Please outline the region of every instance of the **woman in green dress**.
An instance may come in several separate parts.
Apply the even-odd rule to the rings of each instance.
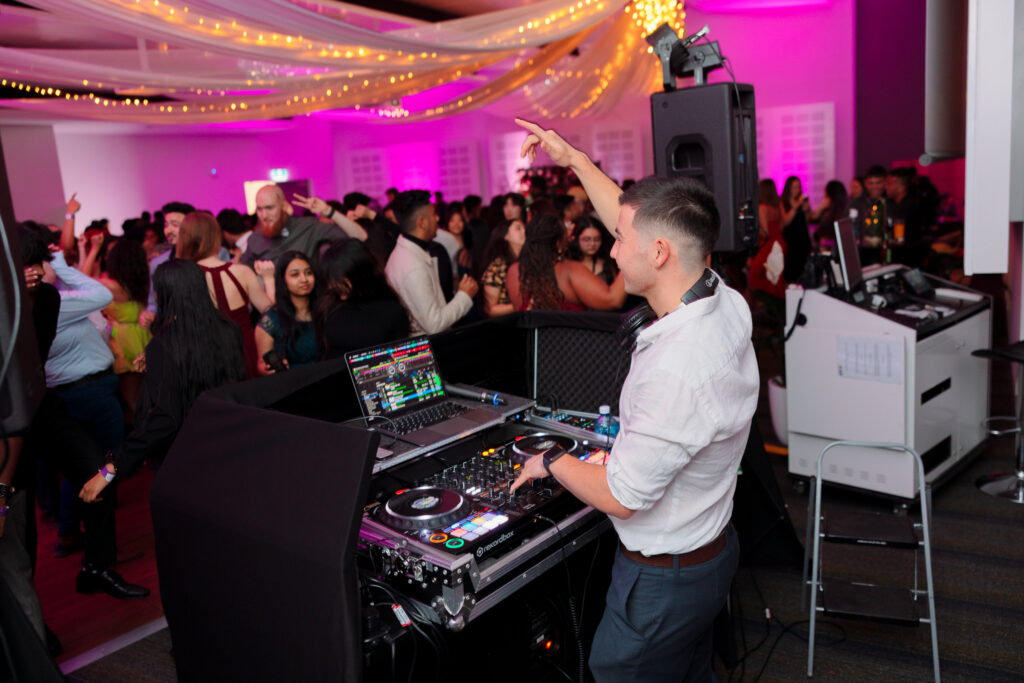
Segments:
[[[98,280],[109,289],[113,296],[113,301],[102,311],[110,326],[109,344],[114,356],[114,370],[119,378],[121,395],[124,401],[126,422],[131,425],[134,420],[134,411],[142,380],[139,364],[146,346],[152,337],[149,330],[139,325],[139,315],[146,308],[150,286],[148,264],[144,247],[138,242],[122,237],[112,245],[106,259],[106,271]]]

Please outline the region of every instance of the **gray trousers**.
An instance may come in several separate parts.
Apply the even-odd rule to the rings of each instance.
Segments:
[[[595,635],[590,659],[591,670],[597,683],[708,681],[717,680],[712,669],[712,624],[725,603],[739,562],[739,543],[731,524],[727,529],[727,545],[719,555],[704,563],[688,567],[655,567],[638,563],[617,552],[615,558],[603,616]]]
[[[33,582],[33,572],[31,559],[26,545],[27,515],[33,513],[28,508],[28,497],[25,491],[19,489],[8,500],[9,510],[6,518],[4,534],[0,541],[0,577],[7,585],[41,640],[45,642],[42,611]]]

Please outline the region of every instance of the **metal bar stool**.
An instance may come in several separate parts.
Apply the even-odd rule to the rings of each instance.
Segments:
[[[983,423],[988,433],[997,436],[1016,434],[1016,447],[1017,455],[1015,472],[996,472],[983,476],[976,480],[976,485],[980,490],[989,495],[1009,500],[1015,503],[1024,504],[1024,436],[1021,429],[1024,424],[1024,392],[1023,387],[1017,391],[1017,416],[994,416],[986,419]],[[1001,360],[1021,364],[1024,368],[1024,340],[1005,347],[975,350],[971,355],[992,360]]]
[[[926,484],[923,462],[917,452],[903,444],[879,442],[839,441],[827,444],[819,456],[815,478],[810,481],[813,498],[813,551],[811,563],[812,576],[808,585],[811,597],[809,623],[807,677],[813,677],[814,652],[817,615],[819,611],[837,616],[869,618],[904,624],[929,623],[932,643],[932,661],[936,683],[940,683],[940,673],[931,553],[930,525],[931,511],[930,487]],[[866,522],[863,515],[845,520],[844,528],[840,530],[839,524],[823,533],[821,527],[822,472],[825,456],[833,448],[846,446],[874,448],[909,453],[916,462],[922,523],[916,524],[902,517],[903,523],[881,516],[869,516]],[[915,557],[914,587],[908,591],[861,584],[831,587],[836,593],[834,601],[829,600],[830,591],[824,591],[820,574],[821,543],[823,539],[836,542],[859,543],[896,548],[923,548],[927,590],[918,590],[917,562]],[[921,617],[918,598],[923,594],[927,599],[927,615]],[[921,529],[922,541],[917,540],[915,529]],[[820,592],[823,604],[818,606]]]

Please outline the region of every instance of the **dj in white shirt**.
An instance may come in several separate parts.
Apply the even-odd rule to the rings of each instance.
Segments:
[[[737,474],[757,402],[759,379],[752,343],[750,311],[743,298],[705,267],[721,223],[712,192],[691,179],[645,178],[624,193],[583,154],[555,133],[523,120],[516,121],[530,132],[521,152],[533,156],[540,147],[557,163],[575,170],[603,222],[615,226],[616,241],[611,253],[625,278],[626,291],[646,298],[657,319],[639,335],[620,400],[621,428],[605,468],[550,451],[526,462],[516,484],[551,475],[584,502],[610,515],[620,539],[604,614],[591,649],[590,665],[596,681],[711,681],[711,626],[725,602],[739,559],[738,540],[729,523]]]

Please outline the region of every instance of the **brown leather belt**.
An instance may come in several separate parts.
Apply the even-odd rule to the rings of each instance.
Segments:
[[[619,544],[621,553],[626,557],[641,564],[658,567],[685,567],[692,566],[706,562],[712,559],[722,552],[726,545],[726,530],[723,530],[714,540],[694,550],[676,555],[668,554],[662,554],[650,556],[646,556],[639,552],[627,549],[620,540]]]

